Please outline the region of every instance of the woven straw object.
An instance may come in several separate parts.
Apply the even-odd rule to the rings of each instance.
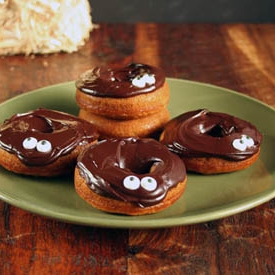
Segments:
[[[71,53],[78,50],[80,46],[84,45],[94,27],[91,16],[91,9],[88,0],[30,0],[26,1],[18,0],[0,0],[0,55],[26,54],[26,55],[39,53],[44,54],[63,51]]]

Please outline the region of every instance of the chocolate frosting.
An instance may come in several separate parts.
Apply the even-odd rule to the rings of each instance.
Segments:
[[[98,134],[92,124],[89,123],[74,116],[62,112],[40,108],[26,113],[16,114],[2,124],[0,128],[0,147],[9,152],[17,155],[19,159],[27,165],[32,166],[40,166],[45,165],[54,161],[60,156],[70,153],[76,146],[88,144],[98,138]],[[30,139],[35,140],[35,142],[31,148],[24,148],[23,141]],[[42,151],[46,148],[46,152],[41,152],[36,144],[40,144]],[[51,149],[47,150],[47,145],[50,145]]]
[[[122,68],[118,68],[96,67],[83,73],[76,82],[77,89],[85,93],[100,97],[122,98],[129,97],[145,93],[152,92],[164,85],[165,77],[164,72],[160,69],[155,67],[144,64],[140,64],[132,63],[127,66]],[[143,87],[139,87],[132,84],[134,78],[140,78],[145,75],[149,75],[154,76],[156,82],[152,83],[148,83]]]
[[[169,150],[184,158],[187,157],[218,157],[231,160],[243,160],[249,158],[258,151],[262,140],[262,136],[255,126],[248,122],[239,118],[224,113],[216,112],[211,112],[205,109],[188,112],[178,116],[170,121],[166,126],[161,142],[168,146]],[[244,144],[248,141],[247,145]]]
[[[110,139],[101,141],[85,150],[79,155],[77,165],[81,176],[85,179],[87,184],[91,190],[103,196],[109,197],[124,201],[131,202],[141,207],[144,207],[156,204],[164,199],[169,189],[186,178],[186,172],[184,164],[182,160],[157,141],[149,138],[143,139],[137,139],[132,137],[124,139]]]

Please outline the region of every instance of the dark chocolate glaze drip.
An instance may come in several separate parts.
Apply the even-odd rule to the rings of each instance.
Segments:
[[[42,166],[55,161],[58,157],[69,153],[79,145],[84,145],[90,143],[98,138],[98,134],[95,129],[91,124],[72,115],[57,111],[40,108],[29,112],[15,115],[4,122],[0,128],[0,147],[9,152],[17,155],[19,159],[27,165],[32,166]],[[34,148],[35,149],[25,149],[23,146],[23,141],[30,137],[37,138],[37,141],[46,140],[50,142],[52,146],[52,150],[46,153],[40,152]]]
[[[212,156],[232,160],[243,160],[248,158],[258,152],[262,140],[262,136],[255,126],[248,122],[236,117],[224,113],[214,112],[210,112],[205,109],[187,112],[171,120],[167,125],[161,142],[168,146],[169,150],[177,154],[182,157],[207,157]],[[245,150],[241,151],[233,146],[234,140],[240,140],[242,136],[253,138],[254,146],[247,146]]]
[[[151,139],[142,139],[129,138],[125,139],[114,139],[104,140],[96,144],[91,146],[87,149],[79,156],[77,166],[82,177],[85,178],[87,185],[95,192],[103,196],[114,198],[120,200],[134,203],[141,207],[144,207],[156,204],[164,199],[169,189],[186,178],[186,170],[183,162],[179,157],[172,153],[164,146],[155,140]],[[124,178],[133,176],[137,177],[139,182],[146,177],[151,177],[148,179],[156,180],[157,186],[153,191],[147,190],[141,186],[135,190],[130,190],[123,185]],[[153,167],[152,171],[149,170]]]
[[[165,77],[164,72],[160,69],[149,65],[133,63],[123,68],[116,68],[96,67],[83,73],[76,82],[76,87],[81,91],[85,93],[100,97],[122,98],[129,97],[145,93],[152,92],[164,85]],[[136,77],[141,77],[145,74],[154,75],[155,79],[155,84],[146,84],[145,88],[140,88],[132,84],[132,80]]]

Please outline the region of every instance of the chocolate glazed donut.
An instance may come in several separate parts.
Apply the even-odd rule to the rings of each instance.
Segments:
[[[83,73],[76,82],[76,100],[80,108],[95,115],[113,119],[136,119],[148,115],[155,114],[166,108],[170,96],[168,87],[163,70],[155,67],[144,64],[137,64],[133,63],[125,67],[119,68],[96,67]]]
[[[62,159],[66,162],[73,162],[73,158],[77,157],[79,148],[86,146],[97,140],[98,134],[94,127],[88,122],[71,115],[62,112],[40,108],[29,112],[15,115],[5,121],[0,129],[0,141],[1,157],[4,153],[10,159],[7,153],[12,156],[16,156],[15,163],[17,158],[22,164],[22,166],[18,163],[17,167],[13,162],[10,166],[2,157],[1,164],[9,170],[13,170],[13,164],[19,169],[18,173],[41,175],[51,175],[53,165],[49,166],[64,156],[68,156],[71,152],[76,151],[69,157]],[[59,162],[53,174],[58,174],[64,172],[65,166]]]
[[[216,112],[211,112],[205,109],[201,109],[185,113],[171,120],[166,126],[160,140],[164,144],[173,152],[179,155],[185,162],[187,170],[197,170],[197,168],[194,169],[192,160],[197,160],[201,158],[208,162],[213,158],[223,159],[228,166],[235,162],[234,167],[228,168],[228,171],[218,170],[216,172],[228,172],[245,168],[242,164],[247,160],[254,160],[259,153],[262,140],[262,136],[255,126],[248,122],[239,118],[224,113]],[[211,168],[204,162],[205,168],[201,167],[199,172],[206,173],[213,173],[213,167]],[[247,161],[247,164],[252,164]],[[207,167],[210,169],[208,172]]]
[[[122,98],[130,97],[136,95],[151,92],[163,86],[165,79],[164,73],[161,69],[151,66],[144,64],[140,64],[132,63],[127,66],[122,68],[118,68],[96,67],[83,73],[80,77],[76,82],[76,87],[81,91],[88,94],[101,97]]]
[[[175,192],[169,200],[169,205],[180,197],[185,187],[186,173],[184,164],[177,156],[173,154],[164,146],[158,142],[152,139],[137,139],[132,137],[123,139],[114,139],[104,140],[86,149],[78,158],[75,181],[76,185],[76,190],[82,198],[94,206],[105,211],[122,213],[132,215],[150,213],[158,211],[168,206],[164,203],[168,195],[169,191],[176,188],[182,183],[180,189]],[[85,183],[85,191],[83,191],[83,186],[76,181],[80,179]],[[94,194],[97,198],[90,199]]]

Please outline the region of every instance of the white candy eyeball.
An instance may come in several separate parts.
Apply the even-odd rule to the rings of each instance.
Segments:
[[[36,147],[37,143],[37,139],[33,137],[27,137],[29,138],[25,138],[23,142],[23,148],[26,149],[34,149]]]
[[[132,175],[125,177],[123,181],[123,183],[124,187],[131,190],[135,190],[139,188],[140,186],[140,179],[137,177],[133,175]]]
[[[245,143],[247,146],[247,147],[251,147],[254,146],[254,140],[250,137],[246,135],[242,135],[241,138]]]
[[[52,150],[52,146],[50,142],[46,140],[42,140],[38,142],[36,147],[37,151],[41,152],[42,153],[47,153],[51,151]]]
[[[154,75],[149,75],[147,74],[146,80],[147,84],[152,85],[153,83],[154,85],[156,81]]]
[[[140,88],[144,88],[146,84],[146,83],[143,78],[139,77],[136,77],[132,80],[132,84],[137,87]]]
[[[147,177],[142,178],[141,181],[141,186],[148,191],[152,191],[156,189],[157,187],[157,181],[152,177],[147,176]]]
[[[243,141],[242,139],[235,139],[232,144],[234,148],[240,151],[245,151],[247,147],[247,146]]]

